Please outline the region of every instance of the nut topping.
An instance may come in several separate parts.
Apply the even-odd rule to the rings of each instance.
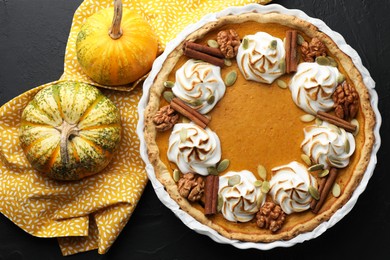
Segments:
[[[357,92],[353,86],[344,81],[343,83],[338,85],[332,97],[334,104],[335,112],[336,116],[342,119],[348,120],[349,119],[353,119],[356,115],[358,111],[359,107],[359,97]]]
[[[179,118],[179,114],[173,109],[172,109],[170,105],[166,105],[166,106],[161,107],[159,111],[155,114],[153,121],[156,126],[157,131],[165,131],[172,128],[174,124],[178,123]]]
[[[236,31],[232,29],[228,29],[230,30],[224,30],[219,32],[217,36],[217,41],[220,47],[221,52],[224,54],[225,58],[232,58],[236,56],[237,54],[238,49],[240,45],[240,39]]]
[[[193,202],[196,201],[200,200],[204,192],[204,188],[205,184],[203,178],[200,176],[196,174],[192,173],[186,173],[188,174],[183,174],[183,176],[179,179],[178,184],[178,190],[181,196],[188,199],[188,200]]]
[[[258,227],[268,229],[272,231],[273,232],[275,232],[281,228],[283,224],[286,217],[286,215],[283,211],[280,206],[272,202],[266,202],[260,209],[258,213],[256,215],[257,220],[256,222]]]
[[[312,38],[311,42],[309,43],[305,41],[302,43],[301,47],[302,57],[305,62],[314,62],[316,58],[322,56],[326,56],[326,46],[317,38]]]

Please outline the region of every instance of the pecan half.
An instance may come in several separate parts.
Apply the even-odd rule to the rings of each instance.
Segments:
[[[357,92],[355,88],[351,85],[345,81],[337,86],[335,91],[332,96],[333,102],[334,100],[335,115],[340,118],[346,120],[353,119],[356,115],[358,111],[359,107],[359,97]]]
[[[284,213],[280,206],[272,202],[266,202],[260,209],[258,213],[256,215],[257,220],[256,223],[258,227],[268,229],[272,231],[273,232],[275,232],[281,228],[285,220],[286,216],[285,211]]]
[[[183,174],[183,176],[179,179],[178,184],[178,190],[181,196],[188,199],[188,200],[193,202],[196,201],[200,200],[204,192],[204,188],[205,184],[203,178],[200,176],[194,173],[186,173],[188,174]]]
[[[223,30],[218,33],[217,37],[217,41],[219,45],[220,51],[224,54],[225,58],[232,58],[236,56],[237,54],[238,49],[240,45],[240,38],[236,31],[232,29],[227,29],[229,30]]]
[[[302,57],[305,62],[314,62],[316,58],[320,56],[324,56],[328,55],[326,53],[327,49],[325,45],[317,38],[312,38],[311,42],[309,43],[305,41],[302,43],[301,50]]]
[[[179,119],[179,114],[173,109],[172,109],[170,105],[166,105],[166,106],[161,107],[159,111],[155,114],[153,121],[156,126],[157,131],[165,131],[172,128],[178,121]]]

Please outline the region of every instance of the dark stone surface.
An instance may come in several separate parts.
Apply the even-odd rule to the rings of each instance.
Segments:
[[[381,131],[382,146],[378,154],[378,162],[375,172],[366,189],[351,212],[333,227],[317,238],[289,248],[278,248],[267,251],[237,249],[229,245],[218,244],[206,236],[195,233],[188,228],[168,210],[158,199],[149,183],[134,214],[108,253],[100,256],[96,250],[67,257],[69,259],[241,259],[390,259],[390,176],[386,162],[389,157],[390,80],[389,76],[390,48],[390,1],[342,0],[335,1],[281,0],[275,2],[290,8],[301,9],[309,15],[323,20],[329,27],[343,35],[347,42],[357,51],[376,82],[376,87],[379,97],[379,106],[383,119]],[[82,0],[0,0],[0,106],[29,89],[58,79],[62,73],[65,48],[73,14]],[[56,239],[36,238],[26,233],[0,214],[0,259],[62,259]]]

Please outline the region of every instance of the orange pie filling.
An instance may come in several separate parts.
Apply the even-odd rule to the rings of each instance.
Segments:
[[[182,55],[163,80],[166,88],[162,90],[158,108],[166,107],[173,98],[182,100],[187,106],[203,115],[207,120],[206,127],[195,123],[181,113],[173,111],[164,117],[171,119],[171,125],[156,133],[155,142],[159,150],[159,159],[168,171],[171,180],[161,179],[170,194],[183,208],[200,221],[214,228],[227,237],[256,241],[270,241],[290,238],[302,231],[310,231],[305,225],[314,220],[318,222],[328,219],[338,207],[336,201],[349,199],[342,195],[360,180],[352,177],[360,160],[360,153],[366,141],[364,127],[354,131],[343,128],[364,126],[366,118],[349,73],[341,65],[339,56],[332,54],[318,38],[310,37],[298,28],[293,28],[275,23],[263,23],[248,21],[240,23],[228,23],[206,33],[194,41],[198,44],[221,50],[225,56],[234,54],[232,58],[216,58],[226,64],[222,66],[212,65],[208,59],[202,60],[207,50],[201,49],[201,56]],[[222,33],[229,32],[234,42],[239,36],[239,42],[226,53],[225,43],[215,45]],[[332,174],[335,178],[329,186],[329,193],[322,195],[326,181]],[[335,90],[344,91],[349,103],[341,101],[342,96]],[[315,207],[321,200],[320,195],[325,197],[323,204],[314,211]],[[324,111],[325,118],[319,119],[317,111]],[[337,119],[343,111],[344,121]],[[210,175],[217,176],[215,181],[211,181]],[[306,52],[317,46],[316,52]],[[338,112],[334,108],[341,102]],[[286,39],[292,32],[292,38]],[[317,47],[325,48],[322,52]]]

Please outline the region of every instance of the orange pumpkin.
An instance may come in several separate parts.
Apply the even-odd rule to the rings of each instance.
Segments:
[[[102,85],[125,85],[135,81],[145,75],[150,69],[156,57],[158,49],[158,45],[157,38],[150,25],[139,15],[133,11],[122,8],[122,4],[121,0],[114,0],[114,8],[104,9],[94,14],[88,18],[81,28],[76,41],[77,58],[84,72],[94,81]]]

